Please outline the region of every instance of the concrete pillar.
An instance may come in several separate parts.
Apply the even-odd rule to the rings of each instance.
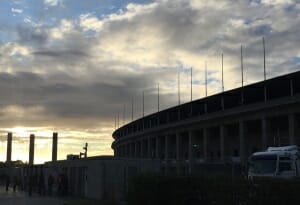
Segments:
[[[131,144],[132,148],[132,157],[135,158],[136,156],[136,142],[133,140]]]
[[[265,83],[264,88],[264,100],[266,103],[267,99],[267,88]]]
[[[52,146],[52,161],[57,161],[57,147],[58,137],[58,133],[54,132],[56,133],[53,133]]]
[[[129,155],[130,157],[134,157],[133,148],[133,142],[130,142],[129,145]]]
[[[134,142],[135,148],[135,158],[138,158],[138,142],[136,141]]]
[[[220,128],[220,158],[221,162],[224,162],[224,141],[226,133],[226,129],[225,125],[221,125]]]
[[[12,134],[10,131],[7,135],[7,149],[6,162],[11,162],[12,150]]]
[[[143,158],[144,158],[143,153],[144,153],[143,144],[143,140],[141,140],[140,143],[140,157]]]
[[[244,102],[244,89],[242,87],[241,94],[241,103],[243,106]]]
[[[29,153],[29,165],[33,165],[34,163],[34,147],[35,139],[35,135],[31,134],[30,137]]]
[[[225,108],[224,97],[222,95],[221,102],[221,107],[223,111]]]
[[[159,154],[160,146],[159,136],[158,135],[155,139],[156,146],[155,147],[156,151],[155,149],[155,155],[156,159],[159,159],[160,157],[160,152]]]
[[[194,159],[194,155],[193,148],[195,135],[193,131],[189,131],[188,134],[189,139],[188,140],[188,154],[189,170],[189,174],[191,174],[193,169]]]
[[[148,136],[147,141],[147,158],[152,158],[151,153],[151,140]]]
[[[168,160],[169,158],[169,136],[167,135],[165,135],[165,160]]]
[[[245,141],[245,123],[244,121],[240,121],[239,124],[239,143],[240,155],[240,159],[241,165],[246,165],[246,158]]]
[[[290,79],[290,95],[293,96],[294,94],[294,88],[293,83],[293,79]]]
[[[203,152],[204,160],[207,160],[208,155],[207,151],[208,153],[208,130],[207,128],[203,128]]]
[[[176,160],[178,161],[182,159],[181,152],[181,138],[180,133],[176,133]]]
[[[289,135],[289,141],[290,145],[296,144],[295,143],[295,114],[290,114],[288,115],[288,119]]]
[[[267,128],[267,119],[265,116],[261,119],[262,125],[262,149],[266,149],[267,147],[268,138],[267,135],[268,137]]]
[[[121,147],[122,149],[122,157],[125,157],[126,155],[126,145],[124,144],[123,143]]]

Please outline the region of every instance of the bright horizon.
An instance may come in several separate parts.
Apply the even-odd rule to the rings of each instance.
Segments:
[[[58,132],[58,159],[65,159],[67,154],[78,154],[86,142],[89,142],[88,156],[112,154],[111,145],[113,140],[111,135],[115,128],[116,119],[119,115],[119,126],[131,121],[131,106],[134,101],[134,120],[142,117],[142,93],[145,93],[145,116],[157,111],[157,85],[160,91],[160,111],[178,104],[177,76],[180,72],[180,103],[190,102],[190,69],[193,68],[193,100],[205,97],[205,61],[208,69],[208,96],[221,91],[221,55],[224,54],[224,82],[225,90],[241,87],[241,74],[240,47],[243,46],[244,85],[263,80],[263,54],[262,37],[266,40],[266,70],[268,79],[277,76],[300,70],[300,2],[296,0],[243,0],[239,1],[225,0],[202,1],[198,0],[133,0],[129,1],[113,0],[31,0],[2,0],[0,4],[0,73],[0,161],[6,161],[6,140],[7,132],[13,132],[13,145],[12,160],[28,161],[29,135],[34,133],[36,137],[35,156],[35,164],[51,160],[52,132]]]

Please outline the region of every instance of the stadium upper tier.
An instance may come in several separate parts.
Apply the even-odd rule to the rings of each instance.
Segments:
[[[120,139],[124,137],[137,136],[142,133],[153,130],[158,130],[164,127],[169,127],[175,124],[186,121],[192,121],[193,119],[204,120],[208,117],[213,117],[217,114],[221,114],[227,111],[243,108],[242,110],[251,109],[252,106],[263,103],[270,103],[277,99],[294,96],[300,94],[300,71],[292,73],[241,87],[223,92],[210,96],[172,107],[149,115],[131,122],[115,130],[112,135],[115,140],[112,146]]]

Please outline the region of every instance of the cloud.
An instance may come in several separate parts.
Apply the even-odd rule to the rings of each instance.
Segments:
[[[44,4],[47,6],[58,6],[61,2],[61,0],[44,0]]]
[[[14,13],[19,13],[17,14],[23,13],[23,10],[21,9],[11,8],[11,11]]]

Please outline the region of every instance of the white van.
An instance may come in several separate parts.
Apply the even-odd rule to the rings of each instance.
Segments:
[[[269,147],[266,151],[258,152],[253,153],[249,158],[248,179],[252,179],[256,177],[262,177],[285,178],[290,178],[299,177],[300,173],[300,162],[299,151],[298,146],[294,145],[289,146],[277,147]]]

